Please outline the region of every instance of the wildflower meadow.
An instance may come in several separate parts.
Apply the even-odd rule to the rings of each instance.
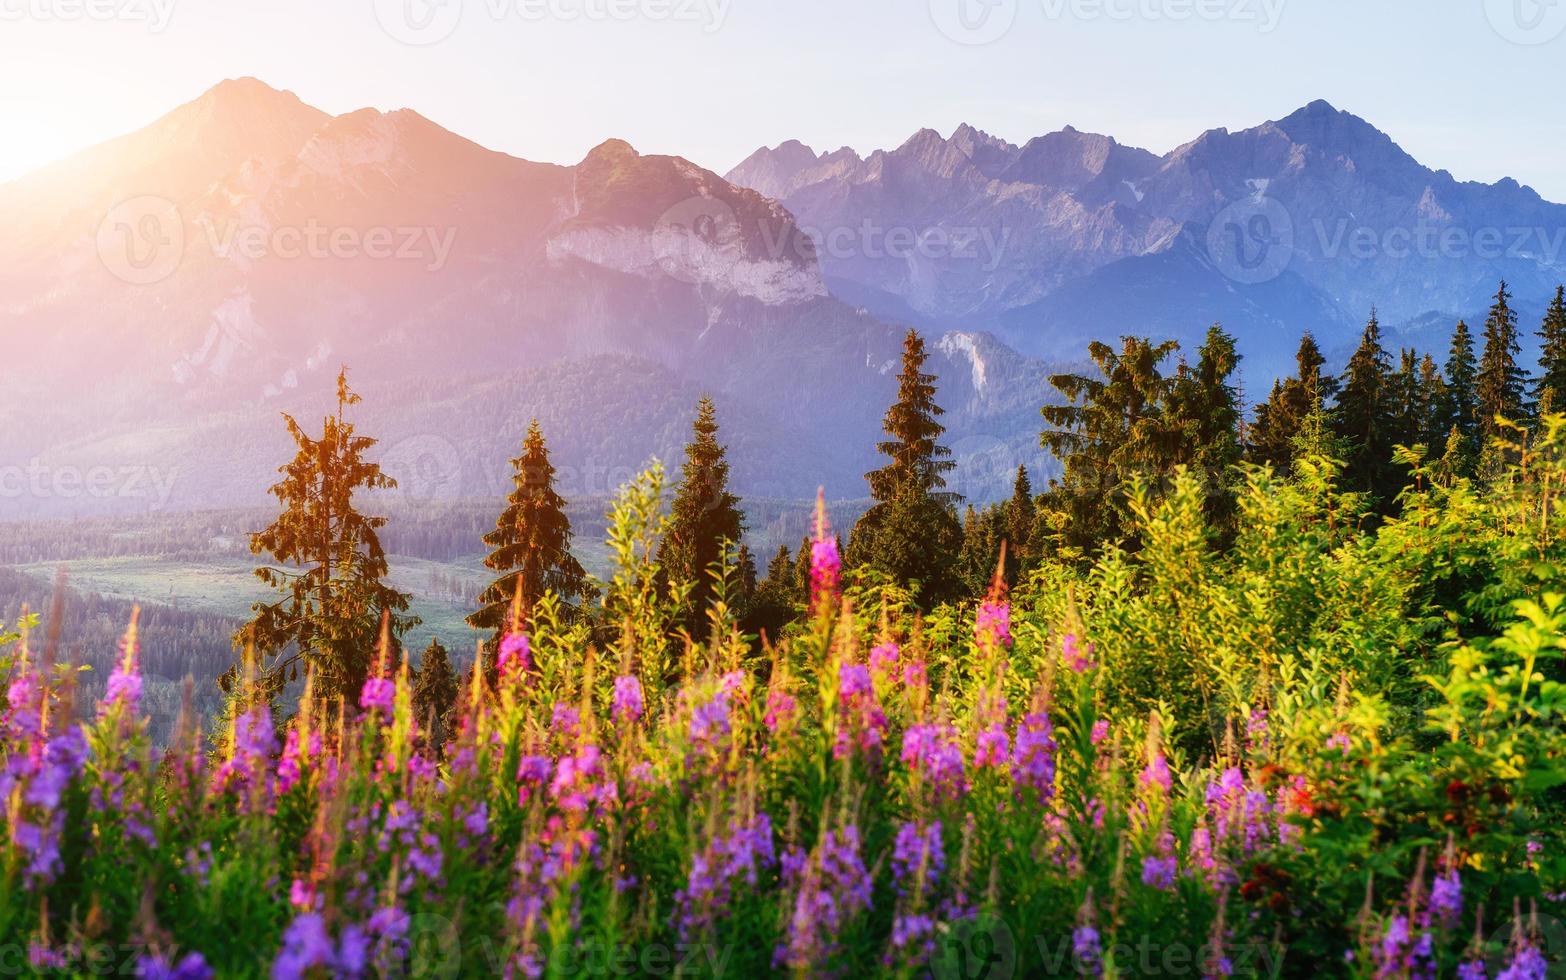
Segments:
[[[1130,495],[1141,546],[1083,563],[1039,562],[1009,591],[1000,575],[984,594],[919,612],[907,586],[845,567],[823,506],[809,551],[809,602],[792,625],[767,642],[741,632],[728,603],[728,566],[716,569],[704,640],[680,626],[681,607],[658,575],[663,475],[656,467],[623,489],[611,517],[612,580],[601,583],[605,629],[566,618],[550,595],[466,674],[449,726],[415,712],[409,659],[384,635],[358,695],[334,701],[266,683],[253,660],[232,687],[229,715],[209,732],[187,716],[167,745],[151,745],[142,711],[137,623],[129,623],[102,701],[75,704],[76,673],[28,623],[6,637],[0,787],[8,825],[0,885],[0,972],[157,977],[582,976],[1288,976],[1544,978],[1566,898],[1562,820],[1566,522],[1555,502],[1566,474],[1566,433],[1556,419],[1500,481],[1415,479],[1399,513],[1372,528],[1327,459],[1302,459],[1289,480],[1252,468],[1238,494],[1234,542],[1216,548],[1196,480],[1183,471],[1164,496]]]

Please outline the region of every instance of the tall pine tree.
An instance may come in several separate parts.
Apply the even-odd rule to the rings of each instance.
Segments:
[[[1520,350],[1516,312],[1509,306],[1510,295],[1504,280],[1500,285],[1485,324],[1484,345],[1475,386],[1478,415],[1478,428],[1481,452],[1503,430],[1497,418],[1515,422],[1521,422],[1525,416],[1525,375],[1516,361]]]
[[[1566,412],[1566,287],[1558,286],[1557,291],[1547,310],[1539,331],[1542,343],[1539,364],[1540,375],[1534,385],[1532,394],[1540,414]]]
[[[1171,394],[1170,423],[1180,430],[1182,441],[1177,461],[1201,476],[1207,489],[1206,511],[1216,526],[1225,526],[1232,515],[1234,500],[1231,488],[1232,469],[1243,457],[1238,433],[1241,414],[1239,391],[1230,381],[1241,360],[1233,337],[1216,324],[1209,328],[1195,367],[1181,367]]]
[[[686,446],[686,458],[672,507],[668,530],[659,548],[659,565],[674,580],[691,584],[689,627],[696,631],[705,621],[704,611],[713,597],[714,581],[709,573],[723,558],[725,543],[739,544],[746,525],[739,507],[739,498],[728,490],[729,467],[725,449],[718,441],[715,408],[710,398],[703,396],[698,403],[691,442]]]
[[[1267,401],[1256,408],[1254,424],[1250,427],[1249,452],[1254,462],[1272,465],[1279,472],[1287,473],[1291,469],[1301,434],[1307,419],[1336,393],[1336,381],[1322,372],[1325,361],[1313,336],[1308,331],[1302,335],[1296,356],[1296,373],[1288,379],[1275,384]]]
[[[1396,491],[1393,487],[1391,430],[1393,398],[1389,358],[1382,345],[1378,318],[1373,310],[1359,344],[1346,366],[1331,418],[1334,434],[1344,442],[1348,453],[1344,474],[1345,480],[1353,489],[1374,494],[1385,509]]]
[[[1460,320],[1454,329],[1445,366],[1445,378],[1447,393],[1445,427],[1455,427],[1461,436],[1471,441],[1478,437],[1478,401],[1476,387],[1478,367],[1471,332],[1464,321]]]
[[[484,564],[499,574],[479,596],[480,608],[466,619],[472,628],[492,633],[488,652],[493,655],[500,635],[522,623],[513,623],[514,615],[524,621],[532,607],[547,592],[552,593],[571,611],[574,603],[591,592],[585,572],[571,551],[571,525],[565,510],[566,502],[554,489],[555,472],[537,419],[531,420],[520,456],[512,460],[514,487],[494,527],[482,540],[492,549]]]
[[[1099,371],[1094,375],[1065,374],[1052,376],[1049,382],[1065,396],[1069,404],[1044,406],[1040,413],[1051,428],[1041,432],[1041,444],[1061,462],[1062,472],[1045,494],[1043,505],[1048,517],[1037,522],[1062,545],[1084,555],[1121,538],[1124,521],[1124,482],[1136,474],[1158,481],[1168,476],[1184,443],[1183,431],[1168,419],[1168,404],[1175,382],[1161,373],[1162,364],[1179,349],[1173,341],[1154,344],[1146,338],[1124,336],[1120,352],[1097,340],[1089,345],[1089,355]]]
[[[866,476],[874,503],[854,526],[849,539],[848,562],[875,567],[901,581],[919,581],[919,598],[927,603],[954,596],[961,580],[955,565],[962,543],[962,530],[954,510],[960,496],[945,490],[944,475],[955,466],[948,449],[938,442],[945,430],[938,420],[944,411],[935,403],[936,377],[923,371],[927,356],[924,340],[911,329],[905,337],[897,400],[884,415],[883,428],[888,438],[877,447],[890,462]]]
[[[344,368],[337,380],[337,410],[324,418],[321,438],[311,438],[291,415],[282,416],[298,450],[293,460],[279,469],[284,478],[269,489],[283,507],[280,515],[268,528],[251,536],[251,553],[269,555],[274,562],[254,570],[257,577],[282,595],[274,602],[253,604],[254,619],[234,636],[236,646],[253,645],[257,651],[285,655],[273,665],[269,682],[278,685],[284,672],[302,660],[315,668],[315,691],[328,701],[340,697],[356,699],[375,658],[383,614],[394,639],[420,620],[405,614],[410,598],[384,582],[389,567],[376,531],[386,523],[385,517],[362,515],[356,508],[355,491],[395,488],[396,482],[363,456],[377,441],[356,434],[345,409],[361,400],[349,387]]]

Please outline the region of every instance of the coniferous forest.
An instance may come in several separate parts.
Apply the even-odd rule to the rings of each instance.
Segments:
[[[1236,340],[1215,324],[1195,350],[1137,335],[1092,344],[1040,415],[1040,443],[1059,464],[1053,475],[1017,467],[1009,499],[969,502],[953,489],[940,393],[923,337],[909,330],[865,507],[833,514],[823,494],[799,543],[753,554],[752,515],[731,488],[722,404],[700,399],[683,459],[639,473],[604,508],[605,574],[590,574],[539,423],[518,434],[511,492],[491,515],[462,515],[419,549],[485,555],[468,622],[483,638],[478,650],[406,641],[419,620],[388,574],[387,542],[402,531],[374,502],[389,485],[345,368],[322,424],[284,417],[296,454],[280,461],[273,508],[240,537],[268,594],[243,622],[73,595],[74,616],[57,613],[65,593],[8,571],[28,610],[0,631],[0,675],[8,689],[0,745],[8,835],[0,881],[0,971],[181,977],[682,975],[1544,977],[1566,906],[1566,354],[1566,291],[1538,325],[1539,363],[1521,363],[1522,326],[1502,283],[1481,327],[1458,322],[1444,351],[1390,350],[1374,311],[1340,369],[1304,334],[1293,374],[1244,405]],[[68,557],[72,544],[13,539],[11,560]],[[191,659],[191,645],[218,636],[230,652],[219,670]],[[89,646],[110,669],[81,670]],[[191,674],[180,690],[146,681]]]

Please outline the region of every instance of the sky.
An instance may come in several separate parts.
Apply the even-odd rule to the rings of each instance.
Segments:
[[[253,75],[328,112],[409,107],[483,145],[533,160],[574,163],[605,138],[622,137],[643,152],[675,153],[722,173],[758,147],[796,137],[819,150],[848,145],[862,151],[895,146],[924,126],[947,133],[964,121],[1018,143],[1068,124],[1162,153],[1213,127],[1250,127],[1319,98],[1364,117],[1425,163],[1470,180],[1519,179],[1553,200],[1566,201],[1566,117],[1557,104],[1559,66],[1566,53],[1566,0],[0,0],[0,182],[141,126],[227,77]]]

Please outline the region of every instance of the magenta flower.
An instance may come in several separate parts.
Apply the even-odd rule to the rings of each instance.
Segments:
[[[875,646],[869,653],[869,665],[872,673],[881,678],[889,678],[893,676],[898,664],[900,649],[898,644],[894,642],[887,642]]]
[[[836,594],[840,584],[841,562],[835,539],[828,537],[815,540],[812,545],[810,570],[813,602],[830,601]]]
[[[1003,724],[996,722],[981,730],[977,738],[974,762],[975,768],[1005,768],[1010,757],[1010,750],[1008,734]]]
[[[1066,664],[1072,671],[1080,673],[1093,669],[1098,665],[1091,659],[1094,649],[1093,644],[1087,644],[1085,652],[1078,637],[1075,633],[1066,633],[1062,639],[1062,645],[1063,657]]]
[[[635,675],[624,675],[616,678],[614,685],[612,715],[621,722],[634,722],[640,718],[644,711],[643,689],[639,680]]]
[[[501,677],[508,680],[513,679],[527,672],[531,667],[531,653],[529,638],[524,633],[508,633],[500,640],[497,668]]]
[[[769,692],[763,722],[770,731],[777,733],[779,729],[788,727],[798,715],[798,702],[793,696],[781,689],[774,689]]]
[[[1046,803],[1053,797],[1055,774],[1055,753],[1057,746],[1053,736],[1053,728],[1051,720],[1045,711],[1035,711],[1025,717],[1018,729],[1012,761],[1013,780],[1019,788],[1025,787],[1033,791],[1039,803]]]
[[[925,827],[915,822],[906,822],[901,826],[895,840],[892,861],[893,874],[900,892],[907,892],[907,887],[916,876],[922,885],[935,883],[944,868],[945,857],[941,822],[936,821]]]
[[[1138,776],[1139,785],[1150,792],[1167,794],[1171,790],[1172,782],[1172,777],[1166,760],[1162,752],[1155,752],[1147,765]]]
[[[979,605],[975,626],[975,637],[980,644],[991,643],[1001,646],[1010,646],[1012,642],[1009,602],[1003,600],[987,599]]]
[[[957,741],[957,732],[948,725],[923,724],[912,726],[905,731],[901,756],[903,762],[925,777],[937,794],[958,794],[966,788],[963,756]]]
[[[361,690],[359,706],[366,711],[390,714],[393,709],[396,690],[396,682],[390,678],[370,677],[365,682]]]

